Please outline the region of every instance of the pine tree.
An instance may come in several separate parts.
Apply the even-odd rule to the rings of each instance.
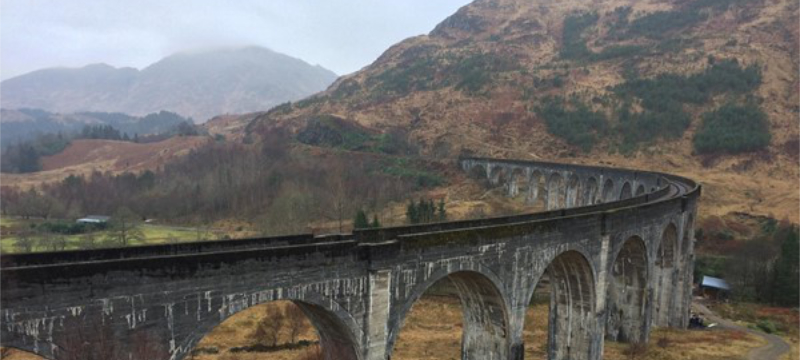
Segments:
[[[370,224],[366,214],[363,210],[359,209],[355,217],[354,222],[354,229],[362,229],[369,228]]]
[[[442,221],[442,222],[447,220],[447,214],[446,212],[444,199],[440,199],[438,206],[438,212],[437,217],[438,215],[438,221]]]
[[[381,226],[381,225],[377,216],[377,214],[376,213],[373,217],[372,223],[371,223],[370,227],[373,228],[380,228]]]
[[[797,306],[800,299],[800,259],[797,254],[800,253],[800,238],[797,227],[792,227],[786,231],[781,242],[781,251],[779,256],[773,267],[773,294],[772,299],[776,304],[786,306]]]
[[[413,200],[410,200],[408,205],[407,208],[406,215],[407,221],[411,224],[415,224],[419,223],[419,213],[417,205],[415,204]]]

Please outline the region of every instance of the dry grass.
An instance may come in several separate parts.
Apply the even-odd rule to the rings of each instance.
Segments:
[[[764,340],[744,332],[725,330],[707,330],[703,331],[666,329],[657,329],[651,333],[651,338],[644,352],[635,357],[625,352],[631,347],[627,344],[609,342],[605,342],[604,359],[609,360],[625,360],[629,359],[646,360],[728,360],[745,359],[748,352],[752,349],[767,344]],[[659,342],[665,346],[659,346]]]
[[[120,173],[128,171],[139,172],[146,170],[155,170],[166,163],[186,155],[192,150],[207,143],[210,138],[199,136],[181,136],[170,138],[159,142],[143,144],[123,141],[75,139],[63,152],[54,155],[42,158],[43,171],[25,174],[11,174],[3,173],[0,177],[4,186],[10,186],[26,189],[60,181],[70,175],[83,176],[89,176],[93,171]]]

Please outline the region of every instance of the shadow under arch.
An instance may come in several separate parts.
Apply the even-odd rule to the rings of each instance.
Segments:
[[[532,288],[528,296],[528,303],[533,303],[537,288],[541,288],[542,282],[548,282],[550,289],[550,298],[548,322],[547,359],[554,360],[570,359],[575,360],[593,359],[597,350],[596,342],[593,337],[596,327],[596,315],[595,270],[586,256],[580,251],[576,249],[570,249],[562,252],[554,257],[537,281],[537,286]]]
[[[648,259],[646,243],[640,237],[635,235],[628,238],[617,252],[613,260],[607,290],[607,305],[606,338],[613,341],[636,343],[644,342],[647,338],[647,312],[650,306],[647,289],[648,273]]]
[[[619,200],[624,200],[633,197],[633,192],[632,187],[630,182],[626,181],[623,185],[619,196]]]
[[[260,302],[238,309],[234,312],[226,313],[224,320],[217,316],[211,316],[204,321],[184,344],[185,352],[175,360],[187,358],[193,349],[202,339],[225,321],[234,315],[257,306],[265,305],[281,301],[288,301],[300,308],[312,325],[317,334],[321,351],[325,360],[361,360],[361,352],[357,340],[359,334],[354,334],[353,330],[360,330],[354,318],[337,304],[336,310],[331,309],[333,301],[324,299],[320,294],[305,292],[302,297],[286,296],[277,296],[267,301]]]
[[[580,182],[578,176],[573,174],[569,178],[566,185],[566,207],[569,208],[580,206],[582,199],[582,195],[580,189]]]
[[[527,194],[529,186],[529,177],[525,175],[525,171],[521,168],[514,168],[510,175],[510,180],[508,192],[508,195],[513,198],[517,197],[520,193]]]
[[[665,228],[662,233],[655,259],[654,274],[654,280],[656,296],[654,314],[653,318],[656,325],[664,327],[670,325],[670,315],[674,306],[675,290],[677,278],[676,263],[678,234],[677,229],[674,223],[669,223]]]
[[[595,177],[590,177],[585,181],[584,190],[583,201],[581,205],[594,205],[597,197],[598,185],[597,181]]]
[[[610,202],[615,201],[614,196],[614,183],[612,179],[606,179],[603,185],[600,201],[597,203],[606,203]]]
[[[547,199],[546,176],[539,170],[534,170],[532,174],[529,182],[530,196],[530,205],[535,206],[541,205],[542,208],[546,207],[548,201]]]
[[[415,286],[410,295],[395,313],[396,321],[391,322],[387,342],[387,357],[392,358],[401,331],[409,314],[414,306],[429,289],[443,282],[449,282],[460,301],[463,318],[463,330],[461,342],[461,359],[506,359],[509,346],[508,306],[501,292],[501,286],[498,278],[481,267],[477,269],[460,269],[453,271],[441,270],[433,274],[426,281]]]

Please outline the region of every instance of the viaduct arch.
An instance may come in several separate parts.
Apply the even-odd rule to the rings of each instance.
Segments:
[[[123,354],[132,354],[129,341],[139,332],[150,334],[165,350],[163,360],[183,360],[207,331],[238,311],[273,300],[292,300],[302,308],[320,333],[322,346],[331,359],[388,360],[408,310],[429,286],[445,278],[454,283],[465,315],[462,359],[523,359],[525,346],[522,335],[527,307],[541,278],[548,276],[552,288],[548,349],[550,359],[602,359],[604,338],[619,341],[646,341],[653,326],[686,327],[694,253],[693,225],[701,187],[690,179],[659,173],[590,166],[527,161],[468,158],[458,160],[460,168],[494,186],[502,186],[510,197],[524,195],[526,201],[547,204],[548,211],[503,217],[355,231],[347,235],[318,236],[306,235],[49,253],[0,255],[0,333],[2,345],[27,350],[52,359],[65,348],[59,340],[76,331],[105,326]]]

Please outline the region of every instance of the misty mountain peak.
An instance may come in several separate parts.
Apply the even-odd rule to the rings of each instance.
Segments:
[[[171,111],[203,121],[219,114],[251,112],[266,109],[287,101],[298,100],[324,89],[336,79],[336,74],[318,65],[311,65],[304,61],[263,47],[245,46],[247,47],[200,50],[175,53],[141,70],[128,67],[119,68],[103,63],[92,64],[79,68],[55,68],[39,70],[3,81],[0,85],[3,94],[2,107],[9,109],[30,107],[58,112],[99,111],[118,112],[139,115],[165,110]]]

